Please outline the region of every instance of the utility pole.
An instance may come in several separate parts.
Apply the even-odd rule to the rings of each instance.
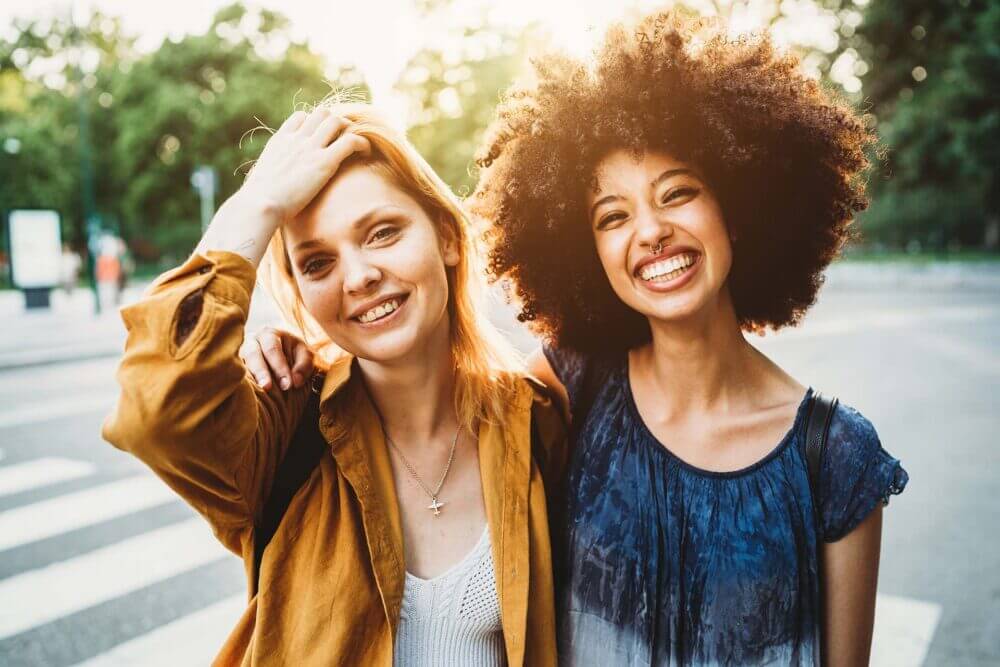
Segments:
[[[215,213],[215,196],[217,189],[217,172],[212,166],[200,165],[193,172],[190,178],[190,182],[194,189],[198,192],[200,199],[201,225],[203,235]]]
[[[83,48],[81,32],[76,23],[70,6],[68,16],[70,42],[75,53],[74,63],[77,88],[77,104],[79,131],[79,162],[80,166],[82,211],[87,242],[87,270],[90,286],[94,296],[95,315],[100,315],[101,307],[96,278],[96,260],[100,244],[101,222],[96,213],[92,159],[93,151],[90,138],[90,123],[88,98],[83,69]]]

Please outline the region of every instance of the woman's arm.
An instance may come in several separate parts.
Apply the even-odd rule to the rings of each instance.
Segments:
[[[822,545],[823,614],[822,631],[822,663],[824,667],[855,667],[869,663],[874,620],[882,524],[882,507],[874,509],[856,528],[838,541]]]
[[[308,396],[307,386],[287,394],[265,391],[253,383],[238,356],[256,276],[256,269],[270,239],[280,225],[304,208],[353,152],[368,150],[367,140],[344,131],[347,122],[322,110],[293,114],[270,140],[243,187],[219,210],[193,256],[185,264],[157,279],[139,302],[121,311],[129,335],[117,376],[122,389],[116,409],[105,422],[102,433],[106,440],[141,459],[209,521],[224,544],[238,553],[245,551],[244,536],[269,491],[272,478]]]
[[[241,255],[256,268],[259,264],[275,231],[305,208],[332,177],[342,162],[353,154],[371,150],[367,140],[346,130],[350,122],[343,118],[332,115],[324,107],[307,114],[301,111],[292,114],[270,138],[240,190],[220,207],[194,252],[201,255],[211,250],[223,250]]]
[[[292,333],[269,327],[265,327],[256,334],[245,341],[239,352],[241,358],[259,386],[266,390],[277,384],[283,391],[293,387],[300,387],[312,375],[314,368],[314,355],[305,342]]]
[[[195,255],[182,266],[160,277],[138,302],[120,311],[129,334],[117,374],[121,390],[115,409],[104,422],[102,433],[105,440],[139,458],[210,522],[220,540],[233,551],[243,554],[245,533],[270,486],[271,479],[306,401],[308,388],[286,393],[263,391],[250,380],[238,355],[255,279],[254,267],[241,257],[227,252],[209,251],[205,256]]]

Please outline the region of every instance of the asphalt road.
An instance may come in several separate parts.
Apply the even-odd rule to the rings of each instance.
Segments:
[[[208,529],[139,464],[99,439],[99,425],[115,399],[114,358],[0,371],[0,665],[100,665],[207,664],[242,609],[244,584],[241,563],[215,543]],[[1000,455],[995,434],[1000,423],[1000,298],[998,291],[841,289],[827,291],[802,328],[756,341],[759,346],[802,381],[853,404],[875,423],[885,447],[904,462],[911,484],[886,510],[874,665],[986,666],[1000,663]],[[519,333],[521,346],[532,344]]]

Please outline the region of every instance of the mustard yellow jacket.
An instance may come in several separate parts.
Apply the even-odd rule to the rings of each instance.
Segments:
[[[139,302],[121,311],[129,335],[118,375],[122,391],[115,410],[104,422],[103,438],[140,459],[208,520],[218,540],[243,559],[249,580],[253,566],[254,520],[267,498],[273,478],[308,398],[308,389],[263,392],[252,380],[238,356],[255,279],[254,266],[233,253],[208,252],[159,277]],[[294,498],[261,563],[260,587],[214,662],[219,665],[391,665],[404,581],[405,564],[402,531],[390,463],[376,414],[348,358],[331,366],[322,385],[320,427],[330,444],[330,452]],[[492,544],[508,665],[556,665],[552,569],[544,481],[558,478],[566,461],[566,440],[557,409],[525,379],[510,399],[507,429],[484,423],[478,432],[481,475]],[[533,452],[530,434],[532,414],[541,432]],[[349,415],[353,428],[341,428]]]

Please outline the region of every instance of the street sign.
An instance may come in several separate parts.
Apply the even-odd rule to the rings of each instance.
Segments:
[[[60,283],[62,255],[60,220],[58,212],[50,210],[12,210],[8,216],[8,235],[10,250],[11,274],[13,284],[24,292],[26,308],[49,308],[50,290]]]
[[[8,224],[11,257],[12,279],[15,286],[22,289],[35,288],[52,288],[59,284],[62,252],[61,245],[60,218],[58,212],[50,210],[14,210],[9,213]]]
[[[201,206],[202,232],[206,230],[214,213],[214,204],[218,181],[215,169],[210,166],[200,165],[194,170],[190,178],[191,184],[199,194]]]

